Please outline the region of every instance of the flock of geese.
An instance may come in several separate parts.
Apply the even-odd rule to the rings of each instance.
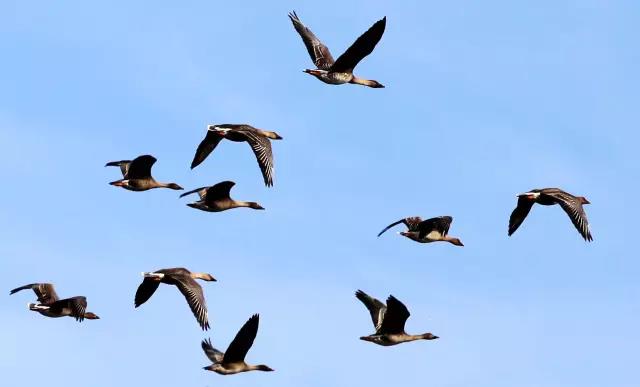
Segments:
[[[362,59],[371,53],[383,35],[386,24],[386,17],[376,22],[349,47],[338,59],[334,60],[328,48],[300,20],[296,13],[292,12],[289,17],[305,46],[316,68],[303,71],[326,83],[336,85],[350,83],[376,88],[384,87],[379,81],[357,78],[352,71]],[[208,126],[206,136],[197,147],[191,166],[191,170],[201,164],[214,150],[223,139],[248,143],[256,158],[266,186],[273,187],[274,167],[271,140],[282,140],[276,132],[259,129],[246,124],[218,124]],[[202,330],[210,328],[203,289],[196,280],[217,281],[211,274],[192,272],[184,268],[168,268],[143,273],[143,280],[135,293],[134,304],[137,309],[150,299],[161,284],[173,285],[182,293]],[[358,289],[355,294],[370,313],[375,332],[360,339],[384,346],[389,346],[416,340],[433,340],[439,337],[431,333],[411,334],[405,333],[405,324],[410,315],[406,306],[391,294],[386,300],[386,304]],[[575,196],[557,188],[531,189],[518,195],[517,205],[509,218],[508,235],[512,235],[521,225],[535,203],[546,206],[558,204],[566,213],[585,241],[593,241],[583,204],[590,204],[584,196]],[[245,358],[255,339],[259,325],[259,315],[255,314],[242,326],[224,353],[213,347],[210,338],[201,342],[202,349],[212,364],[203,368],[224,375],[256,370],[274,371],[266,365],[248,365]],[[47,317],[73,317],[78,321],[100,319],[96,314],[87,311],[87,299],[82,296],[60,299],[51,283],[33,283],[11,290],[10,294],[31,289],[36,294],[37,303],[28,303],[28,309]],[[122,178],[108,184],[133,191],[145,191],[157,188],[184,190],[179,184],[158,182],[150,172],[157,159],[150,155],[142,155],[131,160],[111,161],[106,166],[120,167]],[[398,234],[420,243],[447,242],[457,246],[464,246],[461,239],[447,235],[453,218],[449,216],[439,216],[424,220],[418,216],[405,218],[389,224],[378,235],[401,223],[408,229]],[[257,202],[235,200],[230,197],[230,190],[236,184],[231,181],[223,181],[212,186],[197,188],[183,193],[180,198],[197,192],[199,200],[186,205],[203,211],[218,212],[241,207],[264,210]]]

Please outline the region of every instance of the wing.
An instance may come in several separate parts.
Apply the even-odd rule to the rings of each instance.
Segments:
[[[47,283],[34,283],[19,287],[10,291],[10,294],[13,294],[19,291],[27,289],[32,289],[36,295],[37,299],[40,304],[47,305],[52,303],[58,300],[59,298],[55,291],[53,284]]]
[[[201,342],[201,346],[207,357],[214,363],[221,363],[223,359],[224,355],[224,353],[223,353],[212,346],[211,341],[210,339],[206,339]]]
[[[386,16],[384,18],[376,22],[349,47],[335,62],[328,71],[335,72],[351,72],[361,60],[372,52],[376,45],[380,40],[385,30],[386,24]]]
[[[255,337],[256,337],[259,325],[259,314],[254,314],[241,328],[231,343],[224,354],[223,363],[230,363],[243,361],[247,353],[253,344]]]
[[[226,199],[230,199],[230,192],[231,188],[236,184],[231,181],[224,181],[219,183],[218,183],[211,187],[207,188],[205,197],[207,202],[214,202],[220,200]]]
[[[378,237],[380,236],[389,229],[401,223],[405,224],[409,231],[413,231],[415,230],[417,226],[422,220],[420,217],[408,217],[395,222],[389,225],[382,230],[378,235]]]
[[[60,313],[63,309],[68,308],[71,312],[71,316],[75,318],[79,322],[83,321],[87,306],[87,302],[85,297],[81,296],[76,296],[78,297],[73,297],[56,301],[50,305],[50,310],[54,313]]]
[[[368,295],[361,290],[357,290],[355,294],[357,299],[361,301],[366,307],[369,311],[371,316],[374,327],[377,332],[380,328],[386,311],[386,306],[380,301]]]
[[[125,179],[142,179],[151,177],[151,169],[154,164],[157,160],[156,158],[150,155],[143,155],[134,159],[129,165],[128,171],[125,176]]]
[[[135,295],[134,304],[136,308],[145,303],[152,296],[159,286],[160,283],[161,282],[150,278],[144,278],[143,282],[139,286],[137,290]]]
[[[386,334],[403,333],[405,328],[405,324],[410,315],[409,311],[404,304],[391,295],[387,300],[387,310],[384,316],[379,333]]]
[[[301,37],[314,64],[319,69],[328,70],[334,62],[334,60],[329,50],[313,33],[313,32],[302,23],[294,11],[288,15],[293,24],[294,27]]]
[[[201,187],[184,193],[179,196],[181,198],[186,196],[197,192],[201,200],[205,198],[206,196],[206,190],[210,187]]]
[[[509,222],[508,235],[511,236],[519,227],[523,222],[526,217],[530,211],[532,207],[535,202],[525,196],[520,196],[516,207],[513,211],[510,216]]]
[[[544,193],[547,195],[553,197],[566,213],[569,217],[575,227],[586,241],[592,241],[593,238],[590,232],[589,226],[586,214],[582,205],[577,198],[563,191],[558,191],[560,192]]]
[[[80,296],[78,297],[73,297],[69,299],[69,306],[72,312],[72,316],[79,322],[83,321],[87,306],[87,302],[85,297]]]
[[[422,239],[431,232],[435,231],[442,235],[442,236],[446,236],[453,218],[449,216],[441,216],[439,217],[431,218],[419,223],[417,226],[419,233],[419,238]]]
[[[208,130],[206,135],[199,145],[194,156],[194,158],[191,164],[191,170],[197,166],[202,163],[215,148],[224,137],[216,132],[215,130]]]
[[[109,162],[105,165],[105,167],[110,166],[116,166],[120,167],[121,172],[123,176],[126,176],[129,166],[131,162],[130,160],[123,160],[119,161],[115,161]]]
[[[273,158],[271,144],[270,140],[266,137],[261,135],[258,135],[252,131],[242,131],[246,136],[247,140],[253,151],[263,175],[264,182],[266,186],[273,186]]]
[[[176,285],[185,298],[193,314],[196,318],[199,324],[203,330],[209,330],[208,313],[202,287],[190,276],[180,276],[172,276],[177,281]]]

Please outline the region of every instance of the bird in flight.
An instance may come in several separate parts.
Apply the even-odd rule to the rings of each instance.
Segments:
[[[427,333],[415,335],[410,335],[405,332],[405,324],[410,315],[409,311],[404,304],[391,295],[387,299],[386,305],[380,301],[368,295],[361,290],[357,290],[355,294],[357,299],[361,301],[369,311],[375,329],[375,333],[367,336],[360,337],[361,340],[368,341],[383,346],[390,346],[417,340],[432,340],[440,338],[431,333]]]
[[[546,188],[542,189],[534,189],[518,195],[518,200],[517,205],[510,216],[508,234],[510,236],[519,228],[535,203],[547,206],[558,204],[565,212],[569,217],[577,230],[586,241],[592,241],[593,239],[585,211],[582,205],[591,203],[585,197],[581,196],[575,196],[557,188]]]
[[[386,25],[386,17],[376,22],[364,33],[336,60],[335,62],[329,50],[314,34],[310,29],[303,24],[294,11],[289,13],[289,17],[294,27],[301,37],[314,64],[317,69],[305,69],[304,72],[314,76],[318,79],[325,83],[336,85],[348,83],[357,84],[375,88],[384,88],[384,85],[375,80],[364,79],[356,77],[353,73],[354,69],[360,61],[372,52],[384,33]]]
[[[253,150],[263,176],[264,182],[266,186],[273,186],[273,173],[274,166],[271,142],[270,140],[282,140],[281,136],[275,132],[258,129],[246,124],[221,124],[217,125],[209,125],[205,138],[202,140],[197,149],[190,168],[192,169],[201,164],[223,139],[227,139],[234,142],[247,142]]]
[[[449,236],[448,231],[453,219],[451,216],[438,216],[440,217],[431,218],[423,221],[421,217],[408,217],[395,222],[384,228],[378,235],[378,237],[382,235],[387,230],[401,223],[402,223],[409,229],[405,232],[400,232],[399,234],[420,243],[428,243],[440,241],[445,241],[457,246],[464,246],[459,238]]]
[[[202,368],[206,370],[215,372],[223,375],[227,375],[257,370],[270,372],[274,370],[265,365],[248,365],[245,361],[246,354],[252,346],[258,330],[259,324],[259,314],[254,314],[242,327],[238,332],[224,353],[214,348],[211,343],[210,339],[202,341],[201,346],[207,357],[211,360],[213,364]]]

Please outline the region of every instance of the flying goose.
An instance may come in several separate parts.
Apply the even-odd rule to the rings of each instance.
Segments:
[[[248,365],[244,360],[247,353],[252,346],[258,330],[259,324],[259,314],[254,314],[243,326],[229,345],[225,354],[219,351],[212,346],[210,339],[202,341],[201,346],[206,355],[214,364],[202,368],[214,372],[223,375],[227,375],[256,370],[263,371],[275,371],[266,365]]]
[[[406,232],[400,232],[399,234],[420,243],[427,243],[439,241],[445,241],[457,246],[464,246],[460,239],[458,238],[447,235],[451,223],[453,219],[451,216],[438,216],[440,217],[431,218],[423,221],[420,217],[408,217],[395,222],[384,228],[378,235],[379,238],[384,232],[398,224],[402,223],[407,227],[408,231]]]
[[[240,207],[247,207],[258,210],[264,210],[264,208],[255,202],[238,201],[230,198],[230,190],[235,184],[235,182],[229,181],[224,181],[211,186],[198,188],[184,193],[180,195],[181,199],[183,197],[197,192],[201,200],[192,203],[188,203],[187,206],[204,211],[213,212],[218,212]]]
[[[273,157],[271,144],[271,140],[280,140],[283,138],[275,132],[258,129],[246,124],[222,124],[218,125],[208,125],[207,134],[198,147],[191,165],[191,170],[204,161],[207,157],[216,147],[221,140],[226,138],[231,141],[238,142],[247,142],[251,147],[255,155],[262,173],[264,181],[266,186],[273,186]]]
[[[184,268],[170,268],[143,273],[144,280],[139,286],[135,295],[135,306],[136,308],[145,303],[154,293],[157,289],[160,283],[163,283],[176,286],[186,299],[192,312],[203,330],[209,329],[208,317],[206,304],[202,288],[194,279],[199,279],[207,281],[217,281],[214,277],[206,273],[193,273]]]
[[[510,216],[508,234],[510,236],[515,232],[522,223],[530,211],[534,203],[536,203],[547,206],[552,205],[559,204],[569,217],[575,227],[586,241],[593,241],[586,214],[582,204],[591,204],[584,196],[575,196],[557,188],[546,188],[542,189],[533,189],[527,192],[517,195],[518,199],[517,205]]]
[[[371,53],[381,38],[385,30],[386,22],[386,17],[376,22],[363,34],[336,60],[335,62],[328,48],[315,36],[311,30],[302,23],[294,11],[288,15],[294,27],[301,37],[314,64],[317,69],[305,69],[304,72],[314,76],[318,79],[325,83],[337,85],[347,83],[358,84],[374,88],[384,88],[384,86],[377,81],[358,78],[353,74],[353,70],[362,59]]]
[[[136,157],[133,161],[125,160],[108,162],[105,166],[119,166],[122,173],[123,179],[111,182],[109,184],[127,189],[133,191],[144,191],[156,188],[169,188],[175,190],[180,190],[184,189],[175,183],[162,183],[155,180],[151,175],[151,169],[157,159],[149,154]]]
[[[79,323],[85,319],[100,319],[94,313],[86,311],[87,305],[86,297],[82,296],[78,296],[64,299],[59,299],[55,291],[53,284],[47,283],[33,283],[16,288],[10,291],[10,295],[23,290],[29,289],[33,290],[37,297],[38,304],[32,303],[27,304],[29,309],[47,317],[57,318],[67,316],[74,317]]]
[[[355,294],[358,299],[366,306],[370,313],[375,330],[375,333],[368,336],[360,337],[361,340],[368,341],[384,346],[390,346],[406,342],[418,340],[432,340],[440,338],[430,333],[414,335],[410,335],[405,332],[405,324],[410,315],[409,312],[404,304],[391,295],[387,299],[387,305],[358,289]]]

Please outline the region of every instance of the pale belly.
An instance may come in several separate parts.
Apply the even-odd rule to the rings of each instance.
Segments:
[[[215,205],[207,205],[201,202],[195,202],[186,204],[190,207],[204,211],[209,212],[219,212],[224,211],[230,208],[229,206],[224,206],[213,204]]]
[[[426,235],[424,238],[420,239],[419,237],[419,233],[417,232],[409,232],[407,236],[408,237],[413,240],[420,243],[429,243],[439,241],[441,240],[440,235],[440,234],[436,232],[432,232]]]
[[[246,364],[242,363],[228,363],[224,365],[220,364],[220,368],[215,369],[214,372],[224,375],[229,375],[248,371],[246,368]]]
[[[348,83],[353,79],[353,75],[349,73],[326,73],[319,77],[318,78],[323,82],[336,85]]]

